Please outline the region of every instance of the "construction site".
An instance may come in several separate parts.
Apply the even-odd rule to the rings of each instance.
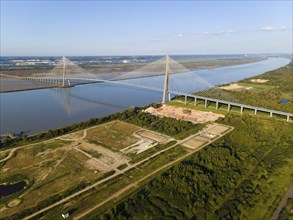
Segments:
[[[156,109],[152,107],[147,108],[145,111],[146,112],[156,116],[163,117],[169,117],[174,118],[178,120],[189,121],[195,124],[200,123],[204,123],[212,121],[215,121],[220,118],[224,118],[224,115],[211,112],[203,111],[196,110],[179,107],[178,106],[162,105],[161,107]]]

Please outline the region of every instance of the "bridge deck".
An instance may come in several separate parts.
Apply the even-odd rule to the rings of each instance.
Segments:
[[[187,97],[191,97],[191,98],[204,100],[207,102],[214,102],[218,104],[224,104],[228,105],[228,112],[230,106],[236,106],[241,108],[241,113],[243,109],[249,109],[257,111],[255,112],[260,111],[270,113],[270,117],[274,114],[284,116],[286,116],[288,122],[290,117],[293,117],[293,114],[264,108],[238,103],[222,100],[206,97],[189,94],[170,90],[172,91],[169,92],[176,95],[185,96],[185,101]],[[101,79],[86,78],[70,77],[65,79],[67,80],[71,80],[72,81],[74,80],[81,81],[102,82],[121,85],[125,85],[129,86],[142,88],[163,92],[163,89],[159,88],[152,87],[144,85],[136,85],[129,83],[121,81],[113,81]],[[26,77],[25,79],[29,80],[40,81],[58,81],[62,80],[62,78],[52,77]]]

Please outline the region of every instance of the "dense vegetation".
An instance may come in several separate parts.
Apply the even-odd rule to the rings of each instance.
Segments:
[[[252,79],[254,78],[270,80],[264,84],[269,85],[271,85],[276,87],[277,89],[278,90],[282,92],[293,92],[293,80],[292,82],[293,74],[293,61],[291,61],[288,65],[275,70],[269,71],[263,74],[256,76],[258,77],[254,77],[247,79],[241,81],[245,82],[249,82],[251,78]]]
[[[246,90],[225,91],[225,90],[217,88],[213,88],[203,91],[197,92],[196,95],[234,102],[239,103],[276,110],[293,113],[293,103],[280,104],[281,99],[287,99],[293,101],[293,62],[284,67],[264,73],[255,77],[249,78],[239,81],[240,85],[242,84],[248,87],[252,87],[252,89]],[[264,79],[269,81],[263,83],[253,83],[249,80],[256,79]]]
[[[201,124],[196,125],[190,122],[185,121],[177,120],[173,118],[162,117],[162,118],[140,111],[136,111],[135,114],[130,113],[129,115],[123,115],[126,117],[120,118],[127,122],[135,124],[142,127],[145,127],[152,130],[172,136],[179,139],[182,139],[190,135],[195,133],[200,130],[205,126]]]
[[[271,71],[265,73],[257,76],[258,79],[264,79],[269,81],[262,84],[265,87],[262,89],[255,88],[253,89],[244,91],[234,91],[233,94],[237,99],[244,100],[246,104],[272,109],[293,113],[293,103],[280,104],[280,99],[288,99],[293,101],[293,60],[291,63],[284,67]],[[251,79],[256,78],[257,77],[255,77],[247,79],[240,81],[245,83],[249,83]],[[266,84],[269,87],[265,88]]]
[[[161,175],[146,185],[138,192],[119,204],[103,213],[98,214],[93,218],[100,219],[181,219],[270,219],[284,192],[284,188],[289,187],[292,176],[292,161],[293,153],[292,148],[293,142],[292,125],[271,120],[263,120],[246,115],[238,116],[228,114],[222,122],[236,127],[236,129],[222,139],[205,148]]]

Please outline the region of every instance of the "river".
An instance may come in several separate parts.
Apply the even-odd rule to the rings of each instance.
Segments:
[[[1,135],[8,133],[19,133],[23,131],[27,134],[32,134],[60,127],[92,118],[104,116],[127,109],[131,106],[142,106],[152,102],[160,101],[162,96],[161,92],[138,88],[120,85],[115,85],[107,83],[95,83],[93,84],[86,84],[64,89],[45,89],[4,93],[0,94],[0,122]],[[177,78],[189,76],[194,77],[199,76],[210,83],[216,85],[216,84],[232,82],[258,75],[270,70],[276,69],[289,63],[290,59],[280,58],[270,58],[259,62],[219,68],[198,70],[185,74],[172,75]],[[198,90],[204,89],[200,82],[197,89]]]

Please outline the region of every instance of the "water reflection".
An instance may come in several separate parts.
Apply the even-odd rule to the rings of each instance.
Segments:
[[[74,123],[80,122],[91,118],[103,116],[127,109],[131,106],[140,106],[148,104],[155,101],[161,101],[161,92],[144,89],[106,83],[94,83],[63,89],[48,89],[25,91],[9,93],[0,93],[0,117],[1,121],[0,126],[1,134],[12,133],[20,133],[20,131],[30,131],[30,134],[40,132]],[[205,70],[200,70],[189,73],[194,79],[199,76],[212,84],[217,84],[225,82],[230,82],[257,75],[284,65],[288,64],[291,60],[278,58],[272,58],[257,63]],[[198,82],[197,90],[203,88],[203,83]],[[188,84],[188,76],[184,79]]]

